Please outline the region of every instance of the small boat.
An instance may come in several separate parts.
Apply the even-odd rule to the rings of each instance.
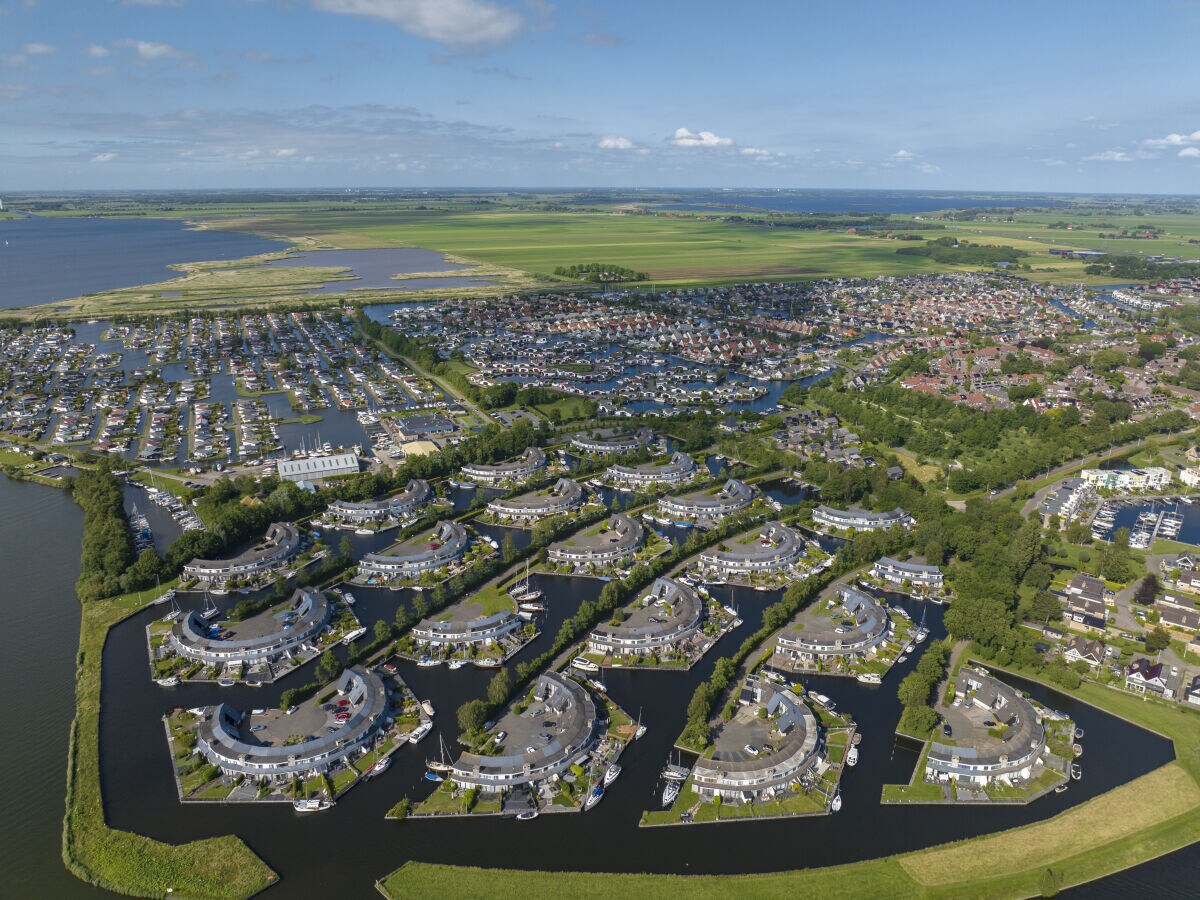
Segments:
[[[604,795],[603,786],[597,785],[584,802],[583,809],[585,811],[589,810],[597,804],[601,800]]]
[[[525,612],[530,612],[534,613],[539,612],[543,612],[547,609],[543,603],[523,599],[518,605],[518,609]]]
[[[357,535],[362,535],[366,536],[374,533],[371,529],[363,528],[358,528],[353,532]]]
[[[379,775],[386,771],[390,765],[391,761],[391,757],[383,757],[375,763],[371,770],[372,775]]]
[[[427,656],[419,659],[417,663],[418,667],[435,667],[441,664],[441,661]]]
[[[922,643],[929,637],[929,631],[924,628],[919,628],[914,635],[914,639],[917,644]]]
[[[501,660],[494,657],[486,657],[474,660],[474,664],[478,667],[489,668],[499,667],[501,664]]]
[[[172,687],[177,686],[180,682],[180,677],[173,675],[167,677],[156,679],[157,684],[163,687]]]
[[[622,770],[620,766],[616,764],[612,764],[605,773],[603,783],[604,787],[609,786],[620,774]]]
[[[346,634],[341,643],[348,646],[366,634],[368,630],[364,627],[359,627]]]
[[[585,672],[595,672],[599,671],[599,665],[585,658],[580,656],[573,658],[571,666]]]
[[[433,725],[429,722],[425,722],[420,725],[409,735],[408,740],[409,744],[416,744],[431,732]]]
[[[1082,769],[1078,764],[1072,763],[1070,772],[1072,780],[1080,780],[1082,776]]]
[[[452,488],[456,488],[460,487],[460,483],[454,479],[447,479],[447,484]]]
[[[342,595],[345,603],[350,606],[355,606],[356,601],[352,594],[348,591],[344,591]]]
[[[218,685],[222,687],[228,687],[236,685],[236,680],[231,678],[222,678],[217,681]]]
[[[840,795],[840,790],[835,794],[830,807],[831,811],[836,813],[842,809],[842,799]]]
[[[670,807],[678,797],[680,792],[680,785],[673,781],[666,785],[662,795],[662,803],[663,807]]]
[[[1063,783],[1054,788],[1054,793],[1063,793],[1067,791],[1069,787],[1067,783]]]
[[[435,716],[435,711],[431,702],[427,699],[421,701],[420,705],[425,714],[431,717]]]
[[[304,813],[324,810],[334,806],[331,801],[321,798],[307,798],[294,800],[293,805],[295,812]]]
[[[905,653],[911,653],[916,649],[913,643],[909,643],[904,648]]]
[[[1081,744],[1077,743],[1073,743],[1071,748],[1074,756],[1077,758],[1081,756],[1083,752],[1083,748]]]
[[[433,782],[440,782],[445,781],[443,777],[433,772],[426,772],[423,776],[424,779]]]
[[[1081,728],[1076,728],[1073,735],[1076,740],[1081,740],[1084,736],[1084,730]]]
[[[903,663],[907,661],[908,655],[902,654],[896,660],[897,664]]]
[[[639,739],[644,736],[647,730],[647,726],[643,725],[638,725],[634,735],[634,740]]]
[[[856,766],[859,758],[858,749],[856,746],[851,746],[846,757],[846,762],[847,766],[852,767]]]
[[[515,817],[517,821],[528,821],[538,817],[538,811],[535,809],[529,809],[520,813]]]
[[[607,691],[606,685],[601,681],[597,679],[590,679],[589,682],[592,688],[601,693],[606,693]]]
[[[876,685],[881,684],[882,679],[880,675],[876,673],[860,673],[855,679],[861,683]]]
[[[467,660],[457,658],[449,661],[448,664],[448,668],[452,670],[456,670],[461,668],[467,664]]]

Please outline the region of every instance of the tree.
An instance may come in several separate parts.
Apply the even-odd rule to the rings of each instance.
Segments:
[[[1145,576],[1139,583],[1133,595],[1134,602],[1144,605],[1148,605],[1152,604],[1159,589],[1159,582],[1156,574],[1150,573]]]
[[[517,556],[517,548],[512,533],[506,533],[501,542],[501,557],[504,564],[510,564]]]
[[[374,636],[376,641],[381,643],[387,640],[391,633],[391,626],[383,619],[378,619],[374,626]]]
[[[1167,648],[1170,644],[1170,634],[1163,626],[1159,625],[1145,635],[1145,645],[1147,652],[1156,653]]]
[[[498,706],[506,701],[512,688],[512,678],[507,669],[501,668],[489,681],[487,689],[488,700],[493,706]]]
[[[1034,596],[1032,604],[1032,615],[1035,620],[1046,622],[1059,619],[1063,611],[1062,602],[1053,593],[1043,590]]]
[[[468,734],[480,731],[487,719],[488,707],[486,703],[479,699],[473,699],[462,704],[457,711],[457,722],[461,731]]]
[[[907,711],[907,721],[910,727],[919,733],[931,731],[937,724],[937,715],[933,709],[925,705],[910,707]]]
[[[898,687],[898,696],[902,704],[906,707],[922,706],[927,703],[930,691],[930,683],[915,672],[910,672],[900,683]]]
[[[341,663],[336,656],[331,650],[326,650],[321,656],[318,665],[318,676],[320,680],[325,681],[331,680],[337,675],[341,668]]]
[[[353,545],[349,537],[344,535],[339,542],[339,554],[343,559],[348,560],[353,557]]]

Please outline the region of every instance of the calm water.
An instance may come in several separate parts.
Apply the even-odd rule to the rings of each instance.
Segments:
[[[76,880],[61,863],[61,836],[69,730],[74,712],[74,662],[78,641],[80,614],[73,587],[79,571],[79,547],[82,534],[82,516],[66,492],[0,477],[0,598],[7,629],[21,638],[9,641],[0,655],[0,683],[21,688],[22,713],[0,718],[0,771],[4,771],[7,813],[0,818],[0,871],[4,872],[3,895],[11,897],[86,897],[103,893]]]
[[[751,207],[779,212],[806,213],[878,213],[911,214],[950,209],[1009,207],[1055,207],[1065,205],[1063,201],[1044,195],[1014,194],[966,194],[950,192],[823,190],[802,190],[798,191],[732,192],[696,192],[684,200],[659,205],[654,208],[670,210],[690,210],[726,207]]]
[[[452,289],[480,284],[491,284],[495,279],[468,277],[434,277],[396,280],[394,276],[399,274],[459,271],[469,266],[449,262],[438,252],[414,248],[390,249],[382,249],[309,251],[268,263],[271,268],[312,267],[348,267],[354,281],[341,280],[330,282],[320,289],[308,291],[313,294],[330,293],[342,293],[348,290],[380,289],[413,291],[434,288]]]
[[[1065,795],[1053,795],[1025,809],[928,809],[878,806],[880,784],[910,776],[917,752],[895,741],[890,733],[900,712],[893,684],[915,664],[915,656],[878,689],[845,680],[811,679],[813,685],[856,716],[864,736],[861,762],[843,781],[844,810],[834,817],[708,827],[638,830],[635,822],[659,792],[658,774],[683,723],[686,699],[721,655],[730,653],[760,624],[762,609],[779,595],[720,587],[717,596],[736,604],[745,622],[688,674],[614,671],[604,677],[615,700],[650,727],[622,758],[625,771],[601,805],[587,814],[520,824],[494,819],[385,823],[381,816],[403,795],[421,798],[429,791],[421,777],[425,757],[436,753],[437,735],[399,752],[391,769],[374,783],[354,789],[328,814],[301,818],[285,807],[181,807],[175,796],[159,715],[171,706],[207,704],[223,699],[248,707],[276,704],[280,691],[309,677],[305,669],[271,687],[223,689],[206,684],[162,690],[147,678],[143,629],[150,611],[116,627],[105,647],[101,741],[103,787],[109,824],[173,841],[237,832],[284,877],[270,895],[306,897],[325,889],[356,897],[371,897],[373,880],[408,859],[501,866],[672,872],[728,872],[832,864],[982,833],[1045,817],[1166,762],[1172,755],[1168,743],[1035,685],[1031,692],[1076,716],[1089,735],[1084,778]],[[14,642],[0,660],[0,672],[21,685],[28,712],[17,722],[7,717],[0,744],[13,807],[23,812],[0,823],[0,862],[7,870],[6,896],[81,896],[94,893],[69,877],[59,857],[65,758],[72,704],[72,668],[79,620],[72,588],[77,569],[80,516],[70,499],[56,490],[0,480],[0,570],[10,627],[43,639]],[[454,672],[405,666],[402,673],[419,696],[433,700],[439,732],[451,743],[456,735],[453,712],[462,701],[483,695],[490,672],[471,668]],[[540,637],[513,660],[517,663],[547,648],[562,621],[601,589],[600,581],[535,576],[550,605]],[[357,612],[367,626],[410,600],[408,592],[357,589]],[[1195,854],[1176,855],[1156,864],[1162,871],[1135,870],[1124,877],[1182,886],[1194,870]],[[787,854],[757,854],[764,841],[795,849]],[[939,607],[928,610],[935,637],[942,633]],[[359,554],[387,538],[352,540]],[[31,569],[27,560],[53,558],[56,564]],[[39,736],[26,751],[17,733]]]
[[[160,219],[120,219],[27,217],[0,222],[0,307],[13,308],[72,298],[80,295],[162,281],[182,274],[168,265],[186,262],[235,259],[285,248],[284,243],[246,234],[207,230],[191,230],[183,222]]]

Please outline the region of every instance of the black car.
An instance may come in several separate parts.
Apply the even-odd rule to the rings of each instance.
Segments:
[[[951,727],[949,723],[944,723],[942,729],[943,735],[947,737],[951,737],[953,733]]]

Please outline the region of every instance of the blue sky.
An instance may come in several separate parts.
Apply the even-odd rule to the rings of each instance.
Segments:
[[[1200,79],[1194,61],[1200,14],[1198,0],[973,3],[794,0],[640,0],[102,0],[0,0],[0,190],[97,188],[375,186],[676,186],[900,188],[1200,193]]]

